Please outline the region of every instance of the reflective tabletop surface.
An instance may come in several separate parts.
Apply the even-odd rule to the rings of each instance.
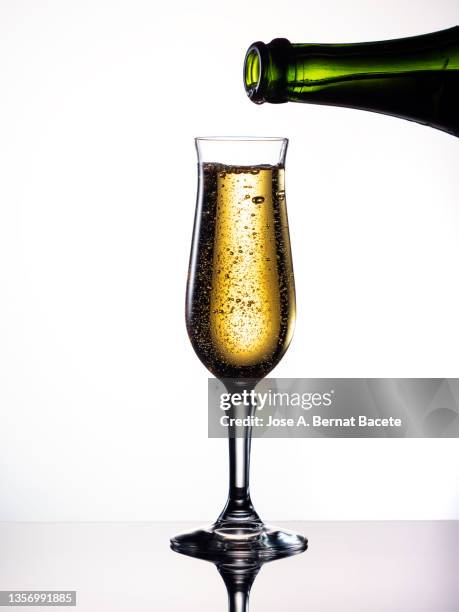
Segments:
[[[251,612],[294,611],[372,612],[376,611],[457,612],[459,608],[459,522],[311,522],[281,523],[280,526],[305,534],[309,541],[309,549],[302,554],[266,563],[254,572],[249,608]],[[224,582],[213,563],[180,555],[169,549],[169,538],[177,533],[196,527],[194,523],[0,523],[0,590],[77,590],[77,611],[184,611],[214,612],[228,610],[228,598]]]

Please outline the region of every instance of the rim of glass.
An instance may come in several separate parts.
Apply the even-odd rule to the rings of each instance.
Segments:
[[[194,138],[197,141],[226,141],[230,142],[234,141],[245,142],[243,141],[254,142],[264,142],[262,141],[271,142],[280,142],[289,140],[287,137],[267,136],[199,136]]]

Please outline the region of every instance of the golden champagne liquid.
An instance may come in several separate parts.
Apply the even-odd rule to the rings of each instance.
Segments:
[[[199,202],[195,227],[187,293],[187,327],[193,347],[201,360],[212,373],[221,378],[261,377],[266,375],[278,362],[289,345],[293,331],[295,312],[294,284],[285,200],[284,169],[280,166],[230,166],[209,163],[201,165]]]

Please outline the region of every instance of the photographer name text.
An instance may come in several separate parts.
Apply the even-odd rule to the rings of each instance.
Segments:
[[[220,425],[226,427],[245,427],[249,426],[254,427],[303,427],[332,428],[355,428],[402,427],[402,419],[393,417],[379,418],[372,418],[365,415],[354,416],[346,418],[326,418],[316,415],[309,418],[302,415],[296,418],[274,417],[270,415],[266,420],[264,417],[252,415],[241,418],[236,418],[225,415],[220,418]]]

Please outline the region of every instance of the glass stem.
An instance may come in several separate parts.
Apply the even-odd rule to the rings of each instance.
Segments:
[[[231,407],[227,413],[231,423],[228,427],[229,443],[229,493],[226,505],[217,522],[220,524],[240,526],[247,522],[261,524],[259,517],[252,504],[250,496],[249,483],[251,440],[252,427],[250,422],[256,407],[250,395],[255,386],[256,382],[252,381],[250,385],[245,381],[225,381],[225,385],[232,398]],[[242,420],[243,424],[236,422]],[[235,398],[239,396],[240,400]]]

